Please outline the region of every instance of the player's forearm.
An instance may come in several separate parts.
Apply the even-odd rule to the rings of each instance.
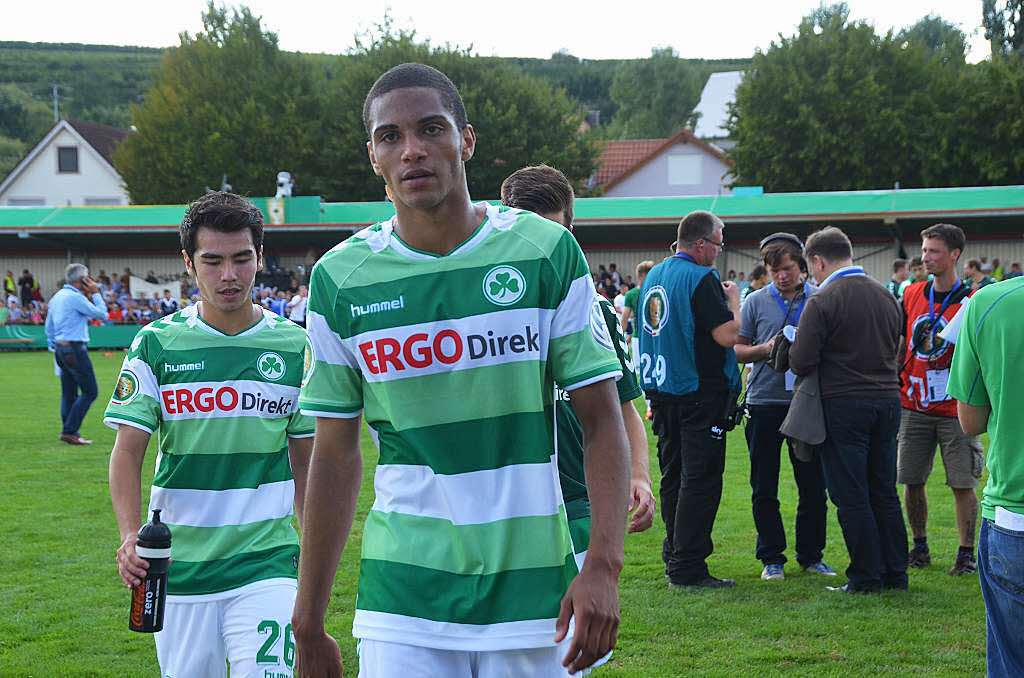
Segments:
[[[601,438],[586,446],[585,470],[591,506],[591,536],[586,563],[605,568],[617,576],[623,565],[625,511],[629,488],[626,451],[627,441],[622,429],[615,430],[610,428]]]
[[[957,405],[958,418],[962,429],[967,435],[979,435],[987,431],[989,418],[991,414],[991,408],[988,406],[973,406],[958,400]]]
[[[294,499],[295,513],[301,530],[303,526],[303,514],[309,466],[313,444],[313,437],[307,438],[290,438],[288,442],[289,459],[294,481]]]
[[[613,380],[605,380],[571,392],[573,406],[579,417],[584,431],[584,457],[585,473],[591,505],[591,538],[585,567],[605,568],[617,578],[622,566],[625,521],[629,490],[629,442],[621,415],[621,410]]]
[[[108,472],[108,477],[113,508],[119,531],[119,536],[123,539],[130,533],[137,532],[141,523],[141,473],[145,450],[145,445],[140,450],[125,443],[120,432],[111,454]]]
[[[649,457],[647,435],[643,422],[632,401],[622,404],[621,410],[630,450],[630,477],[633,482],[641,481],[650,486]]]
[[[316,435],[306,483],[298,589],[293,617],[293,626],[297,637],[313,637],[323,632],[326,613],[337,565],[353,521],[361,478],[362,466],[358,443],[358,420],[338,420],[318,419]]]

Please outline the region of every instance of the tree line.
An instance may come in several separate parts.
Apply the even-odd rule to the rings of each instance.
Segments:
[[[851,21],[846,3],[820,8],[805,17],[794,35],[782,38],[757,54],[738,89],[728,129],[736,144],[730,153],[738,183],[764,186],[766,191],[862,190],[866,189],[1021,184],[1024,171],[1024,125],[1020,113],[1024,104],[1024,61],[1021,57],[1024,38],[1020,0],[985,0],[984,25],[993,50],[991,57],[973,66],[966,61],[966,37],[960,29],[932,15],[905,30],[879,35],[867,22]]]
[[[750,60],[681,59],[670,50],[658,50],[662,62],[670,62],[676,71],[660,70],[665,78],[684,72],[684,86],[670,78],[660,88],[672,96],[659,98],[660,114],[652,115],[650,103],[638,102],[631,82],[645,73],[647,59],[586,60],[561,51],[548,59],[478,57],[458,48],[434,47],[411,32],[395,30],[387,16],[374,34],[359,37],[339,55],[290,53],[279,50],[276,39],[246,7],[230,10],[210,4],[203,16],[203,30],[195,36],[181,35],[178,48],[162,49],[0,41],[0,143],[0,176],[7,173],[53,124],[51,83],[59,84],[61,115],[126,128],[133,124],[133,106],[139,108],[145,121],[170,105],[173,98],[190,98],[205,114],[167,134],[178,145],[165,160],[149,156],[165,186],[133,181],[128,186],[135,202],[179,200],[197,186],[218,185],[224,174],[235,189],[266,193],[277,169],[290,169],[298,178],[300,190],[340,201],[379,198],[380,187],[365,179],[361,183],[332,176],[363,166],[363,159],[349,152],[327,158],[324,151],[353,140],[348,133],[336,138],[343,119],[350,124],[361,100],[352,86],[363,87],[367,63],[376,68],[403,58],[442,64],[460,76],[471,115],[495,153],[487,169],[479,156],[471,174],[472,187],[482,195],[495,195],[501,169],[526,157],[563,161],[569,173],[580,180],[590,175],[600,143],[607,138],[665,137],[684,125],[709,73],[746,67]],[[593,110],[602,124],[560,154],[552,155],[548,133],[569,133]],[[210,111],[221,103],[241,99],[261,102],[265,115],[239,110]],[[296,111],[306,115],[340,115],[338,121],[296,120]],[[208,85],[184,82],[182,74],[212,78]],[[303,154],[293,146],[305,138],[318,150]],[[495,89],[494,97],[472,91],[477,84]],[[513,124],[517,116],[524,124],[531,115],[529,133]],[[125,155],[123,172],[133,172],[132,160]],[[183,137],[190,140],[191,155],[180,148]],[[245,145],[236,152],[223,150],[230,143]],[[242,78],[237,68],[257,69]],[[294,86],[295,81],[312,87],[307,91]],[[182,175],[198,172],[190,183]],[[286,94],[294,100],[272,102]],[[196,151],[211,154],[197,159]]]
[[[368,169],[361,115],[362,98],[377,75],[403,61],[422,61],[445,71],[460,88],[481,142],[467,172],[474,197],[496,197],[502,177],[522,165],[547,161],[581,184],[592,174],[602,144],[609,139],[662,138],[696,122],[692,113],[709,74],[721,70],[745,70],[728,126],[736,145],[730,152],[737,184],[764,186],[767,191],[825,190],[1020,183],[1024,154],[1018,114],[1024,93],[1022,0],[984,0],[980,17],[994,56],[974,66],[966,62],[966,35],[939,17],[929,16],[901,31],[879,35],[869,23],[850,21],[846,4],[819,7],[804,18],[793,35],[781,38],[749,60],[683,60],[672,48],[656,48],[647,59],[595,61],[560,52],[547,59],[480,57],[457,47],[435,45],[384,20],[377,30],[360,37],[341,56],[282,52],[276,38],[249,9],[208,5],[199,34],[181,34],[179,47],[160,50],[78,46],[61,53],[45,45],[0,42],[0,156],[0,174],[5,173],[52,123],[51,107],[39,91],[49,80],[81,78],[81,83],[67,87],[60,106],[67,115],[135,129],[114,157],[134,203],[183,202],[226,178],[234,190],[251,195],[267,195],[279,170],[292,171],[301,194],[318,194],[331,201],[378,200],[384,188]],[[600,110],[601,126],[583,132],[584,115]]]

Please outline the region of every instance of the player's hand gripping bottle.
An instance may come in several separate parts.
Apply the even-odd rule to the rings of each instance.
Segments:
[[[130,630],[139,632],[150,633],[162,631],[166,598],[167,573],[171,554],[171,533],[167,525],[160,521],[160,509],[154,509],[152,521],[139,528],[136,549],[137,556],[148,561],[149,567],[143,581],[132,589],[129,625]]]

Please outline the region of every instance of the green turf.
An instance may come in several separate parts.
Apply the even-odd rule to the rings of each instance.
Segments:
[[[802,573],[791,563],[784,582],[761,582],[759,563],[753,558],[755,534],[751,517],[746,451],[740,432],[730,433],[724,496],[714,533],[716,552],[709,561],[713,573],[739,581],[731,591],[684,593],[667,590],[659,554],[663,531],[659,520],[648,533],[627,536],[621,595],[622,615],[618,646],[611,663],[594,674],[603,677],[694,676],[885,676],[903,674],[938,676],[982,675],[984,671],[984,609],[976,577],[951,578],[945,574],[957,548],[951,497],[938,464],[930,483],[930,541],[935,562],[928,570],[911,572],[910,592],[857,597],[824,591],[825,578]],[[114,436],[100,421],[105,399],[112,388],[122,354],[92,353],[101,393],[81,432],[96,442],[89,448],[72,448],[57,442],[59,386],[46,353],[1,353],[0,455],[0,676],[156,676],[158,671],[151,638],[127,631],[128,592],[120,585],[114,560],[118,536],[107,493],[107,460]],[[353,537],[344,553],[329,610],[328,630],[340,640],[349,677],[356,675],[355,644],[350,634],[358,561],[360,526],[372,501],[369,479],[377,455],[364,435],[365,475]],[[834,511],[830,506],[827,560],[841,571],[848,563]],[[785,464],[780,496],[790,541],[795,504],[795,486]],[[155,455],[151,445],[144,480],[148,483]]]

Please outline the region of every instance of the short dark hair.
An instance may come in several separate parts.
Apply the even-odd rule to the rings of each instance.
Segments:
[[[967,267],[972,268],[976,270],[980,270],[981,265],[979,259],[969,259],[966,265]]]
[[[204,227],[227,233],[249,228],[257,255],[262,252],[264,225],[262,212],[253,204],[243,197],[233,193],[212,190],[190,204],[187,209],[179,229],[181,246],[191,260],[194,255],[198,229]]]
[[[432,88],[439,93],[443,106],[452,115],[459,130],[465,128],[468,123],[468,118],[462,98],[454,83],[442,72],[432,67],[418,63],[403,63],[390,69],[380,76],[371,87],[364,101],[362,116],[367,135],[371,134],[370,123],[370,111],[373,101],[377,98],[394,90],[407,88],[420,87]]]
[[[750,274],[750,280],[758,279],[768,274],[765,265],[757,264],[753,269]]]
[[[892,269],[894,274],[907,267],[908,263],[906,259],[898,258],[893,261]]]
[[[910,261],[909,266],[914,267],[923,266],[923,259],[919,256],[914,256]]]
[[[830,226],[812,233],[807,239],[804,250],[804,256],[809,260],[814,256],[818,256],[830,263],[848,260],[852,258],[852,245],[847,235],[838,228]]]
[[[501,183],[500,194],[502,204],[515,208],[527,210],[538,214],[561,213],[565,216],[566,225],[571,226],[573,219],[574,190],[571,184],[562,172],[555,168],[543,165],[524,167],[512,173]]]
[[[708,238],[713,234],[716,224],[720,220],[710,212],[702,210],[695,210],[686,215],[680,222],[677,231],[677,243],[692,244],[699,240]]]
[[[799,247],[793,242],[781,239],[776,239],[768,243],[762,250],[762,256],[765,265],[774,269],[781,267],[783,258],[788,256],[791,260],[800,266],[802,261],[802,253]]]
[[[921,231],[921,235],[922,239],[941,239],[950,251],[957,249],[962,253],[966,245],[966,237],[964,231],[959,227],[952,224],[944,223],[938,223]]]

